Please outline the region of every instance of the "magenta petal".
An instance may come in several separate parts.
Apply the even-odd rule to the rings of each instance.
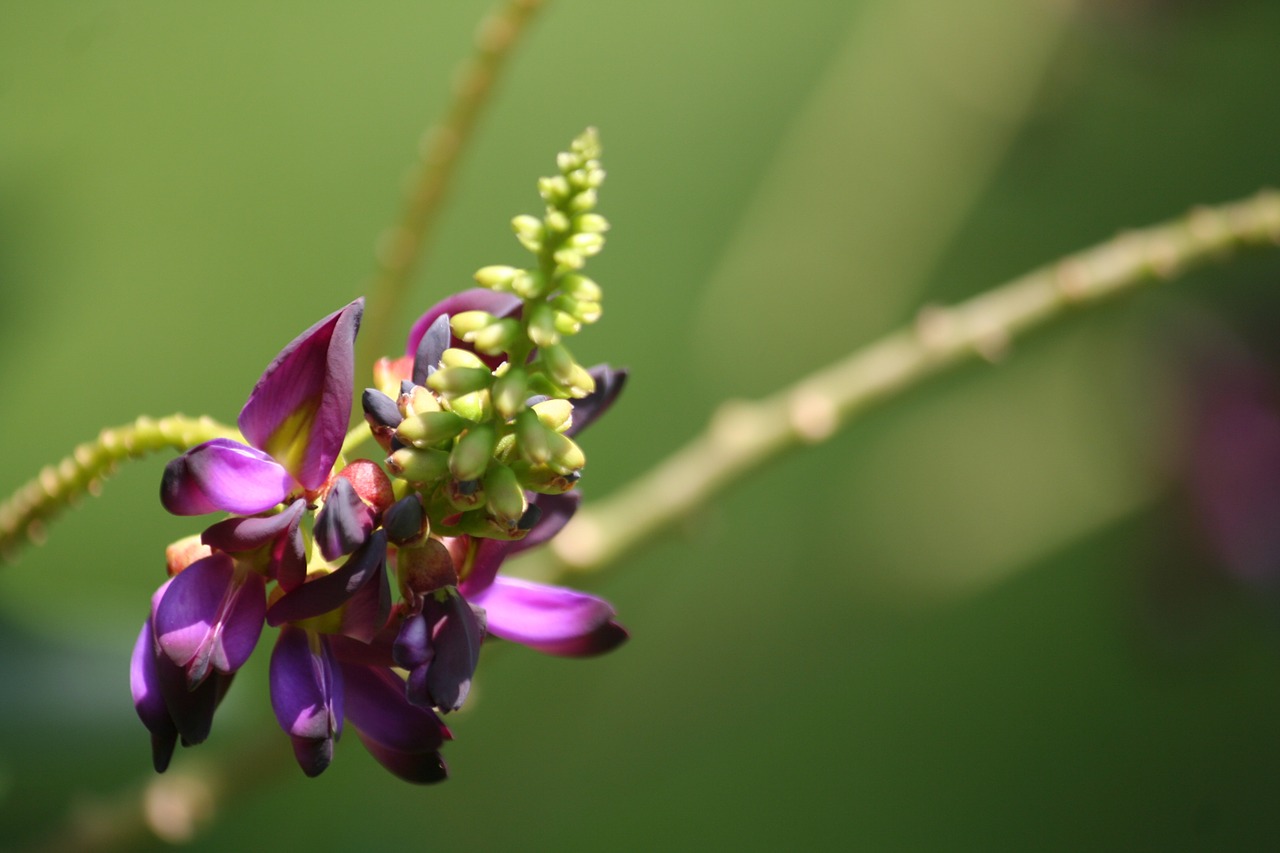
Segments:
[[[439,717],[429,709],[410,704],[405,696],[404,682],[388,669],[341,663],[341,668],[346,688],[345,708],[348,719],[367,738],[395,751],[417,753],[438,750],[451,735]]]
[[[254,572],[237,572],[232,558],[222,553],[216,553],[189,566],[172,580],[155,609],[154,624],[157,645],[174,664],[186,670],[189,685],[193,688],[205,680],[211,669],[224,673],[233,673],[248,659],[260,636],[265,612],[265,579]]]
[[[305,548],[300,525],[306,506],[306,500],[298,499],[280,513],[265,517],[232,518],[215,524],[205,530],[201,538],[202,542],[212,548],[230,553],[243,553],[270,546],[264,565],[269,576],[278,580],[282,588],[289,590],[300,584],[305,576]]]
[[[338,569],[326,575],[307,581],[282,597],[267,610],[266,617],[268,624],[275,625],[303,620],[329,612],[343,605],[368,583],[375,582],[385,585],[386,533],[379,529]]]
[[[614,610],[606,601],[579,591],[499,576],[488,589],[471,599],[472,604],[485,609],[488,619],[487,632],[497,637],[526,645],[549,654],[568,656],[585,656],[610,650],[626,639],[626,631],[613,622]]]
[[[354,343],[363,311],[362,298],[316,323],[286,346],[267,368],[252,391],[237,421],[241,431],[251,444],[276,457],[307,490],[318,490],[327,480],[345,437],[351,410],[354,376]]]
[[[294,486],[293,478],[282,466],[264,452],[228,439],[215,439],[197,446],[169,462],[164,471],[161,487],[161,502],[168,511],[177,515],[197,515],[220,511],[249,515],[265,511],[280,503]]]
[[[270,666],[271,700],[279,725],[291,737],[298,762],[308,776],[316,776],[325,769],[332,757],[333,741],[340,735],[342,727],[344,687],[341,674],[324,638],[302,629],[287,625],[281,631],[272,655]]]

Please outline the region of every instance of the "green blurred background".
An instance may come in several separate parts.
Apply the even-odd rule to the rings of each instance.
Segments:
[[[520,648],[487,649],[471,707],[452,718],[451,781],[425,790],[394,781],[349,736],[321,779],[304,780],[271,716],[260,652],[223,705],[209,743],[180,756],[179,771],[253,752],[253,788],[223,804],[191,849],[484,849],[1255,850],[1280,845],[1280,641],[1276,595],[1232,579],[1195,534],[1181,476],[1184,339],[1217,336],[1274,351],[1280,256],[1252,256],[1067,322],[1018,346],[999,366],[964,369],[863,420],[830,442],[772,465],[641,554],[590,582],[616,604],[633,640],[606,659],[561,662]],[[580,338],[579,358],[630,366],[633,384],[611,416],[587,434],[586,500],[615,491],[695,433],[722,398],[765,394],[909,319],[922,303],[955,301],[1040,263],[1199,203],[1236,198],[1277,179],[1280,5],[1262,0],[807,0],[784,2],[552,0],[518,50],[464,162],[398,332],[485,263],[521,263],[508,218],[539,209],[532,183],[584,125],[600,127],[609,175],[600,206],[615,228],[592,273],[607,289],[605,320]],[[363,291],[376,235],[393,222],[418,136],[446,107],[450,79],[488,2],[306,3],[8,0],[0,10],[0,483],[4,493],[106,425],[178,410],[232,420],[264,365],[296,332]],[[25,844],[148,777],[149,749],[127,691],[127,658],[170,541],[198,528],[164,514],[155,498],[163,457],[131,464],[0,574],[0,847]]]

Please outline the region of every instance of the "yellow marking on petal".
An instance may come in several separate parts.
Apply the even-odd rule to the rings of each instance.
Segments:
[[[316,413],[315,407],[304,407],[296,410],[280,423],[262,448],[297,479],[305,458]]]

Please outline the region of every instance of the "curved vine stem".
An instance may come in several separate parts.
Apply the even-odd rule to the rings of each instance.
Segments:
[[[1012,339],[1072,312],[1137,288],[1144,283],[1170,280],[1243,247],[1280,245],[1280,192],[1265,190],[1250,198],[1218,206],[1196,208],[1182,218],[1128,233],[1038,269],[952,307],[923,308],[913,325],[900,329],[762,400],[723,402],[700,435],[617,494],[580,511],[568,527],[551,542],[550,554],[531,557],[533,570],[542,576],[597,570],[618,561],[761,466],[788,450],[826,440],[868,409],[903,394],[937,373],[975,359],[995,360],[1004,354]]]
[[[367,375],[377,355],[387,352],[392,323],[402,307],[412,273],[423,257],[428,235],[436,219],[461,156],[505,62],[543,0],[506,0],[480,23],[475,40],[475,53],[457,73],[452,102],[442,120],[424,135],[414,180],[407,194],[399,222],[381,236],[375,257],[377,266],[373,281],[367,290],[369,297],[358,348],[357,375]]]
[[[207,417],[189,418],[179,413],[158,419],[142,416],[130,424],[102,429],[96,440],[82,443],[58,463],[46,466],[34,478],[18,489],[0,506],[0,556],[8,560],[23,541],[43,541],[45,523],[62,508],[70,505],[85,493],[97,495],[104,479],[114,471],[118,462],[167,449],[185,450],[197,444],[218,437],[240,438],[238,431]]]

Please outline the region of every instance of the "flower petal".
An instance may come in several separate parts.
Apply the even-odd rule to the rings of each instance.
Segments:
[[[200,539],[205,545],[230,553],[239,554],[270,546],[265,555],[265,561],[262,565],[269,577],[277,579],[286,590],[296,587],[305,578],[305,548],[299,524],[306,508],[306,501],[300,498],[279,513],[264,517],[232,518],[215,524],[205,530]]]
[[[496,637],[520,643],[548,654],[577,657],[603,653],[621,644],[627,637],[627,632],[613,621],[615,610],[604,600],[579,591],[499,576],[488,589],[470,599],[473,604],[486,610],[488,620],[487,631]]]
[[[224,673],[233,673],[249,658],[260,636],[265,610],[265,579],[255,572],[238,572],[231,557],[223,553],[216,553],[193,564],[173,578],[153,613],[156,640],[159,647],[174,664],[186,670],[189,687],[193,689],[205,680],[211,669]]]
[[[376,742],[357,728],[357,734],[367,750],[383,767],[402,780],[415,784],[432,784],[446,780],[448,773],[446,764],[437,751],[428,751],[413,753],[394,750]]]
[[[468,547],[474,550],[470,560],[470,568],[466,578],[457,585],[460,591],[467,599],[472,599],[492,584],[503,563],[508,557],[545,543],[560,531],[574,515],[580,503],[581,495],[575,491],[558,495],[532,495],[529,506],[538,508],[541,517],[525,537],[519,540],[472,539]]]
[[[398,660],[414,658],[420,661],[412,669],[406,690],[409,701],[416,705],[436,707],[445,712],[459,710],[468,695],[485,633],[485,612],[472,607],[453,587],[424,596],[421,620],[408,619],[397,642]],[[420,634],[423,623],[430,632],[429,644]]]
[[[315,541],[326,560],[335,560],[339,557],[353,552],[365,542],[375,525],[374,512],[361,500],[350,480],[339,477],[334,482],[316,519],[314,530]]]
[[[425,385],[428,377],[437,369],[443,353],[450,345],[452,338],[449,313],[440,313],[425,330],[415,351],[411,378],[415,385]]]
[[[348,719],[365,737],[390,749],[401,752],[418,753],[438,750],[451,734],[439,717],[430,709],[410,704],[405,696],[404,682],[389,669],[345,663],[340,664],[346,688],[345,708]]]
[[[280,598],[267,610],[266,617],[268,624],[275,626],[288,622],[295,622],[330,612],[343,605],[365,585],[372,582],[386,584],[385,562],[386,554],[386,533],[379,529],[373,533],[365,544],[355,551],[342,567],[326,575],[309,580]]]
[[[237,424],[248,442],[274,456],[309,492],[318,489],[326,482],[344,440],[351,411],[354,376],[354,343],[363,312],[363,299],[359,299],[313,325],[284,348],[263,373],[240,414]]]
[[[628,375],[627,369],[616,369],[606,364],[599,364],[587,370],[595,382],[595,390],[585,398],[573,401],[572,424],[565,434],[571,437],[580,432],[605,413],[613,404],[624,388]]]
[[[281,631],[272,655],[270,666],[271,700],[279,725],[290,736],[298,762],[307,776],[316,776],[327,767],[332,758],[333,742],[341,733],[344,708],[344,686],[341,672],[324,637],[293,626],[286,626]]]
[[[130,687],[137,714],[151,735],[153,765],[157,773],[163,773],[169,764],[177,742],[178,730],[169,713],[161,688],[152,624],[149,617],[145,622],[132,652],[130,672]]]
[[[165,469],[161,486],[161,502],[168,511],[176,515],[198,515],[219,511],[250,515],[265,511],[280,503],[295,485],[291,474],[264,452],[225,438],[208,441],[195,447],[169,462]]]

